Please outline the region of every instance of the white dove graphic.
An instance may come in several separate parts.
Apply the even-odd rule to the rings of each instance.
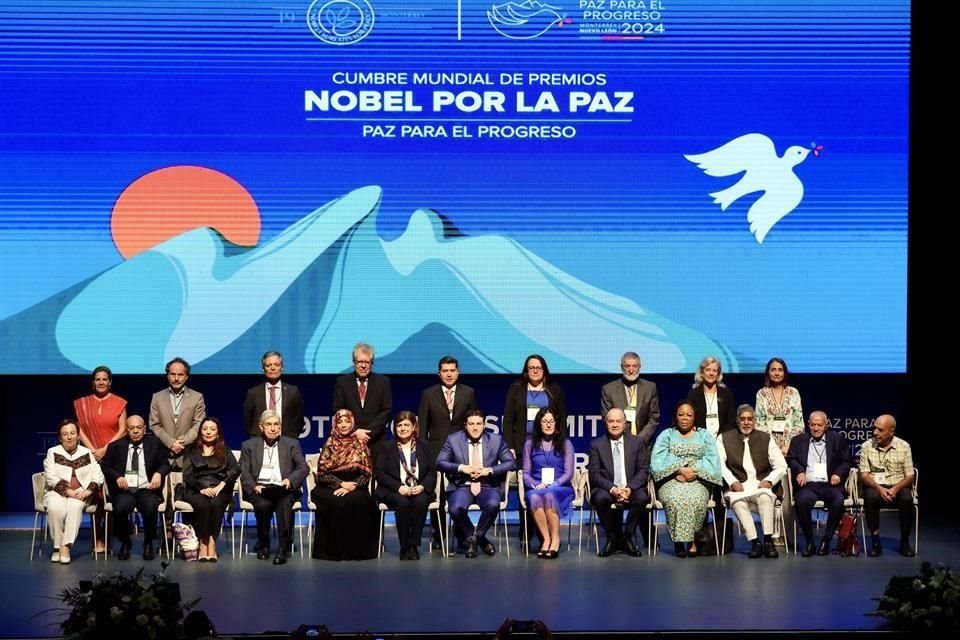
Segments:
[[[748,210],[747,217],[751,231],[760,245],[774,225],[799,205],[804,195],[804,186],[792,169],[807,158],[810,149],[799,146],[790,146],[782,157],[778,157],[773,141],[765,135],[758,133],[751,133],[736,138],[713,150],[700,154],[683,156],[694,163],[708,175],[715,177],[727,176],[745,172],[744,176],[735,184],[721,191],[709,194],[724,211],[736,200],[747,194],[759,191],[765,192]]]

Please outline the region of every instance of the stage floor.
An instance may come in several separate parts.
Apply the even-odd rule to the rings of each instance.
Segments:
[[[661,527],[662,552],[658,556],[597,558],[591,543],[578,558],[575,529],[572,549],[551,562],[521,555],[514,537],[511,557],[445,558],[423,551],[421,561],[398,561],[395,530],[387,528],[387,552],[382,558],[363,562],[335,563],[296,557],[282,567],[252,557],[231,558],[228,548],[217,564],[174,562],[167,572],[180,586],[183,599],[203,598],[197,607],[206,610],[222,635],[292,630],[302,623],[325,624],[333,632],[482,632],[495,630],[505,618],[543,620],[553,631],[804,630],[834,630],[879,629],[883,620],[867,616],[891,575],[913,575],[924,561],[960,566],[955,530],[947,522],[937,523],[928,517],[921,521],[921,555],[910,560],[896,554],[894,538],[884,537],[884,554],[881,558],[799,557],[781,555],[780,559],[747,559],[747,543],[740,537],[733,554],[720,558],[679,559],[673,556],[666,529]],[[59,605],[55,597],[62,589],[99,572],[132,572],[145,564],[151,572],[160,571],[160,559],[146,563],[136,554],[128,562],[95,560],[89,555],[90,533],[83,529],[71,565],[51,565],[47,543],[43,557],[29,561],[30,531],[4,530],[0,532],[0,637],[58,637],[59,614],[37,614]],[[888,534],[896,531],[896,513],[883,513],[882,525]],[[229,542],[228,533],[221,541],[221,551]]]

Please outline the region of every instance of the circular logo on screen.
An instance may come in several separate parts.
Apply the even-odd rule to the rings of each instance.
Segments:
[[[308,8],[306,19],[311,32],[319,39],[326,43],[334,45],[348,45],[361,41],[371,32],[375,20],[373,6],[366,0],[314,0]]]

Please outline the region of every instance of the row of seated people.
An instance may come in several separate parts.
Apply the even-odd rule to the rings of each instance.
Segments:
[[[598,554],[605,557],[621,550],[636,557],[642,555],[632,539],[648,502],[647,479],[653,477],[678,557],[696,556],[692,535],[703,524],[713,488],[726,481],[726,496],[752,544],[750,557],[779,555],[771,542],[775,490],[790,465],[795,480],[797,517],[807,543],[803,555],[814,554],[811,511],[816,500],[822,500],[830,511],[825,534],[816,552],[825,556],[843,509],[843,480],[850,468],[849,449],[843,436],[827,432],[828,418],[820,411],[810,415],[810,431],[791,441],[786,460],[768,434],[754,430],[754,409],[745,404],[738,409],[738,432],[727,432],[716,438],[696,425],[696,408],[686,399],[676,405],[674,426],[659,435],[651,451],[642,437],[625,433],[626,417],[621,409],[610,409],[605,418],[607,433],[592,442],[588,467],[591,489],[590,500],[605,530],[606,544]],[[379,513],[368,487],[375,472],[378,480],[376,497],[396,511],[402,559],[416,559],[428,505],[434,501],[437,469],[447,477],[447,498],[459,545],[467,557],[476,557],[479,549],[492,556],[497,550],[486,537],[503,501],[503,479],[518,463],[502,437],[485,430],[483,412],[469,411],[464,430],[449,434],[434,465],[427,443],[417,437],[417,417],[410,411],[395,416],[395,440],[382,442],[374,452],[358,434],[353,413],[341,409],[335,416],[334,431],[319,456],[312,498],[318,510],[314,557],[333,560],[370,558],[378,553]],[[216,560],[216,538],[237,477],[257,516],[257,558],[270,557],[270,518],[276,514],[279,542],[274,564],[285,564],[291,546],[292,510],[308,471],[298,440],[282,436],[278,412],[266,409],[259,420],[261,435],[243,442],[239,464],[226,446],[220,421],[208,416],[201,425],[201,438],[182,455],[186,501],[195,509],[194,523],[201,542],[200,559]],[[129,515],[135,506],[144,516],[144,559],[152,559],[163,477],[170,469],[167,453],[155,438],[145,438],[145,424],[139,416],[128,417],[125,437],[111,444],[98,465],[90,451],[79,445],[76,421],[66,419],[58,429],[61,444],[50,449],[44,464],[49,489],[44,500],[48,511],[55,560],[68,564],[82,511],[106,479],[117,519],[116,532],[121,542],[118,558],[130,558]],[[530,510],[543,543],[537,557],[554,559],[560,551],[559,526],[573,498],[574,451],[552,406],[535,413],[533,434],[523,448],[523,474]],[[913,464],[909,445],[893,435],[897,425],[891,415],[876,419],[874,438],[861,449],[860,470],[865,491],[864,505],[873,540],[867,555],[879,555],[879,509],[886,503],[900,508],[901,554],[914,555],[908,539],[913,523]],[[477,503],[482,513],[476,527],[468,520],[467,508]],[[761,545],[750,510],[758,510],[765,537]],[[621,510],[628,512],[625,528]]]
[[[178,357],[167,362],[165,369],[167,386],[152,395],[147,426],[168,450],[172,466],[176,470],[183,452],[197,440],[206,409],[203,393],[187,386],[191,370],[189,363]],[[333,410],[349,409],[355,417],[357,436],[373,449],[384,437],[393,410],[390,378],[373,371],[375,358],[374,346],[360,342],[351,350],[353,371],[336,379],[332,402]],[[520,378],[510,385],[504,403],[501,432],[513,454],[519,458],[526,440],[532,436],[534,416],[539,409],[552,405],[561,425],[566,421],[565,395],[542,355],[532,354],[525,358]],[[459,361],[446,355],[438,363],[439,383],[423,390],[418,411],[419,428],[435,460],[448,434],[464,428],[466,413],[478,407],[475,390],[460,381]],[[259,417],[264,410],[275,410],[281,418],[281,435],[297,439],[304,425],[304,401],[299,389],[282,378],[285,363],[279,351],[266,351],[260,361],[265,380],[246,391],[243,403],[243,427],[252,438],[259,434]],[[601,386],[600,405],[603,416],[611,407],[624,410],[627,432],[651,442],[660,426],[660,408],[656,383],[640,378],[641,358],[630,350],[620,358],[621,377]],[[99,366],[92,373],[92,392],[73,402],[80,430],[79,440],[100,461],[109,443],[124,437],[127,414],[127,400],[111,392],[113,377],[109,367]],[[770,433],[785,454],[790,438],[803,431],[803,414],[799,391],[790,385],[786,363],[780,358],[771,358],[765,370],[763,387],[756,394],[756,429]],[[723,383],[721,362],[710,355],[700,362],[688,398],[697,409],[697,426],[715,435],[736,428],[732,393]],[[443,519],[443,501],[433,525],[433,547],[439,548],[439,520]],[[101,509],[98,513],[99,531],[103,531]],[[103,551],[103,542],[97,541],[97,551]]]

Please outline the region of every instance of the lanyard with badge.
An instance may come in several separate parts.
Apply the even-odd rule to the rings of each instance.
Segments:
[[[527,421],[531,422],[535,419],[537,414],[542,407],[540,405],[532,404],[527,405]],[[540,394],[546,393],[542,390],[530,390],[530,393],[532,393],[533,400],[537,400]]]
[[[825,439],[818,443],[811,440],[811,447],[818,460],[813,465],[813,477],[820,479],[829,479],[827,475],[827,465],[825,459],[825,450],[826,444]]]
[[[705,425],[710,434],[715,436],[719,433],[720,425],[718,414],[718,393],[709,394],[704,391],[704,398],[707,411]],[[711,402],[712,395],[712,404]]]

